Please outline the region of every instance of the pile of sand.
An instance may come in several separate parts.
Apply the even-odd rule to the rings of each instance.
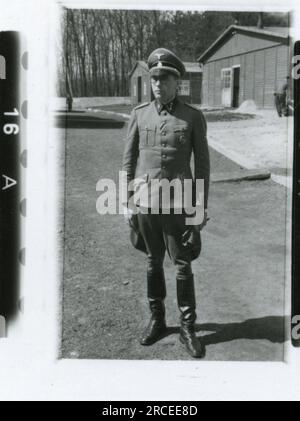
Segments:
[[[253,114],[257,113],[257,111],[258,109],[254,100],[246,100],[236,109],[232,112],[245,113],[253,113]]]

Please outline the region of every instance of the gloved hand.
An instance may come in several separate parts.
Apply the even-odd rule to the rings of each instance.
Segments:
[[[125,222],[129,225],[131,225],[131,221],[134,214],[132,210],[130,208],[124,207],[123,207],[123,211]]]
[[[206,209],[204,212],[204,218],[201,224],[199,225],[192,225],[188,226],[186,230],[183,234],[182,236],[182,240],[183,244],[187,243],[191,235],[193,230],[200,232],[206,225],[210,218],[208,217],[208,213]]]
[[[204,218],[201,224],[199,225],[195,225],[194,228],[199,231],[201,231],[206,225],[210,218],[208,217],[208,213],[207,209],[205,209],[204,214]]]

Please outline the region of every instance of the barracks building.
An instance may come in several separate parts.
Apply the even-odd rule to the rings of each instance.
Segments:
[[[231,25],[221,35],[198,59],[199,63],[203,66],[202,93],[202,106],[214,106],[237,107],[244,101],[250,99],[254,100],[257,106],[261,108],[274,107],[274,93],[286,82],[286,78],[289,73],[289,66],[290,58],[288,28],[284,27],[268,27],[262,28]]]

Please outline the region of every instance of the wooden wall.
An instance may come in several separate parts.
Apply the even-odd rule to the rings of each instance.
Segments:
[[[203,73],[202,92],[202,101],[203,105],[212,106],[222,106],[221,68],[229,68],[235,65],[240,65],[240,81],[239,104],[248,99],[253,99],[258,107],[266,108],[270,107],[274,107],[274,92],[284,83],[289,72],[289,46],[276,43],[270,44],[261,49],[253,50],[256,46],[255,39],[251,38],[252,51],[246,51],[250,49],[250,41],[247,39],[245,46],[245,52],[238,54],[235,52],[241,50],[242,41],[246,39],[238,36],[237,50],[232,49],[234,38],[237,38],[238,33],[228,41],[229,46],[223,45],[220,52],[217,51],[204,65]],[[261,40],[257,40],[257,47],[262,48]],[[234,55],[223,57],[229,52],[234,53]]]

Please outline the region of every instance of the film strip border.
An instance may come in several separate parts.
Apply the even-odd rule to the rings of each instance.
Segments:
[[[23,196],[24,189],[25,169],[27,165],[26,138],[26,121],[28,113],[28,108],[26,98],[26,74],[28,66],[28,55],[24,47],[24,40],[19,32],[9,31],[0,33],[0,338],[7,336],[8,326],[18,318],[19,312],[23,310],[22,288],[21,281],[22,268],[25,264],[25,249],[22,245],[24,237],[24,223],[23,219],[26,215],[26,200]]]
[[[294,48],[294,55],[293,64],[295,64],[293,71],[294,93],[294,154],[293,177],[293,200],[292,223],[292,307],[291,332],[292,344],[295,346],[300,347],[300,120],[299,116],[300,110],[300,62],[300,41],[296,41]]]

